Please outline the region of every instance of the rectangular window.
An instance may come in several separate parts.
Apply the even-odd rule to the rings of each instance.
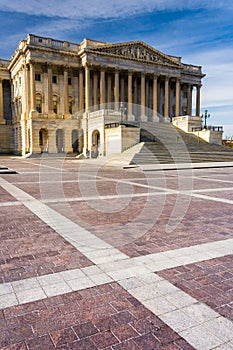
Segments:
[[[36,109],[38,113],[42,113],[42,101],[39,99],[37,99],[36,102]]]
[[[188,96],[187,92],[188,91],[183,91],[183,98],[187,98],[187,94]]]
[[[52,77],[52,82],[53,84],[57,84],[57,77],[58,76],[54,75]]]
[[[72,114],[72,102],[70,100],[69,105],[69,113]]]
[[[68,77],[68,85],[72,85],[72,81],[71,77]]]
[[[57,109],[58,105],[57,101],[53,101],[53,111],[56,115],[57,113],[58,107]]]
[[[35,81],[41,81],[41,74],[39,73],[35,73]]]

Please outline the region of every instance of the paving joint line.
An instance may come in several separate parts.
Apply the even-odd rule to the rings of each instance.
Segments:
[[[104,268],[104,264],[97,263],[99,257],[95,251],[83,252],[95,265],[93,265],[103,271],[99,274],[101,277],[98,283],[98,275],[94,274],[95,277],[87,276],[75,278],[67,277],[63,274],[72,274],[72,270],[64,271],[59,273],[28,279],[31,286],[28,295],[25,290],[20,292],[20,283],[28,283],[24,280],[2,285],[2,295],[7,295],[8,304],[19,304],[19,302],[26,302],[27,298],[44,298],[67,293],[73,290],[85,289],[95,285],[116,281],[133,296],[160,318],[169,326],[181,335],[187,341],[192,345],[200,347],[200,333],[205,334],[204,343],[207,337],[209,344],[213,344],[208,349],[223,345],[233,340],[233,323],[220,315],[204,304],[191,297],[169,282],[154,273],[155,267],[158,269],[158,263],[161,262],[161,257],[165,256],[164,261],[170,261],[176,264],[183,265],[185,261],[175,255],[169,259],[169,252],[155,254],[151,254],[147,257],[129,258],[126,254],[122,254],[119,250],[99,239],[94,235],[53,210],[47,207],[39,201],[5,180],[1,179],[2,187],[20,201],[42,220],[50,226],[54,228],[54,223],[58,233],[72,244],[78,249],[82,248],[77,240],[77,230],[82,243],[88,247],[94,241],[94,248],[99,249],[100,257],[106,257],[110,260],[105,263],[108,269],[115,264],[115,270],[106,272]],[[171,301],[173,293],[179,293],[181,299],[192,300],[192,303],[178,308],[174,305],[175,301]],[[233,243],[232,239],[221,242],[220,254],[224,255],[228,252],[229,242]],[[213,324],[224,329],[223,334],[214,335],[212,330]],[[204,258],[210,259],[209,253],[198,251],[198,245],[196,247],[198,255],[202,262]],[[195,250],[195,245],[186,249],[186,253],[190,250]],[[76,269],[74,273],[80,273],[80,269]],[[228,242],[227,247],[224,247],[224,242]],[[151,283],[151,279],[157,279],[158,280]],[[178,250],[184,252],[185,247]],[[69,229],[67,232],[66,225],[68,223]],[[154,268],[152,265],[151,260],[154,262]],[[123,272],[123,277],[118,274]],[[74,230],[70,234],[70,228]],[[205,249],[208,244],[207,242],[204,246]],[[145,259],[149,259],[147,265]],[[163,266],[168,268],[167,263]],[[124,267],[119,270],[119,266]],[[82,270],[85,276],[84,268]],[[199,245],[202,249],[203,245]],[[139,260],[139,264],[135,263]],[[168,264],[170,268],[172,264]],[[215,242],[209,244],[219,243]],[[114,258],[114,251],[116,254]],[[193,333],[194,328],[196,332]]]

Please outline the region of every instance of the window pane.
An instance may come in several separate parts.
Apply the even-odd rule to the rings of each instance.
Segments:
[[[35,75],[35,80],[37,81],[41,81],[41,74],[37,73]]]
[[[57,101],[53,101],[53,111],[56,115],[57,113]]]

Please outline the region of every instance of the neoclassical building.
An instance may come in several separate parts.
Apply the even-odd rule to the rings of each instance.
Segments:
[[[182,63],[180,57],[167,55],[140,41],[118,43],[112,44],[86,39],[79,44],[37,36],[29,34],[26,39],[21,41],[10,60],[0,60],[0,148],[2,152],[8,150],[21,155],[44,152],[54,153],[63,152],[90,153],[92,146],[102,144],[102,155],[106,154],[106,135],[111,133],[111,127],[116,129],[123,121],[133,121],[170,122],[174,117],[191,116],[194,109],[194,117],[200,117],[200,92],[204,75],[201,67]]]

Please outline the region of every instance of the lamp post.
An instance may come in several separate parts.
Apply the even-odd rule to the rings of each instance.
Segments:
[[[210,113],[209,115],[208,110],[205,110],[204,114],[201,115],[201,118],[204,119],[204,129],[207,129],[207,118],[210,118]]]

